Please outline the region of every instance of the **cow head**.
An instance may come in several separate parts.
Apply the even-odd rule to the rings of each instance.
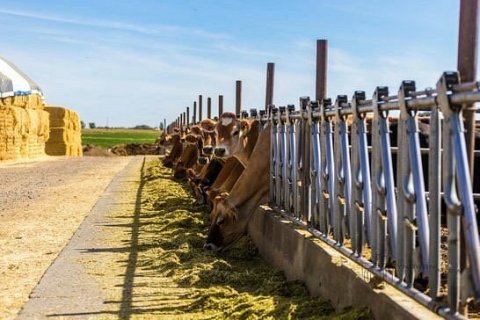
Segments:
[[[257,120],[241,119],[239,125],[239,136],[237,145],[235,148],[235,152],[239,152],[246,151],[249,153],[252,151],[255,144],[257,140],[261,125],[259,121]],[[248,148],[248,150],[244,149]]]
[[[189,134],[195,135],[198,136],[202,135],[202,128],[200,126],[196,125],[195,125],[189,128]]]
[[[172,168],[174,163],[181,155],[183,148],[181,140],[181,137],[179,133],[174,133],[171,137],[171,142],[172,148],[170,154],[166,157],[165,158],[163,162],[164,166],[168,168]]]
[[[217,139],[217,144],[214,152],[217,157],[228,156],[232,153],[232,147],[235,143],[238,138],[239,130],[239,122],[235,114],[230,112],[224,112],[220,117],[216,125]],[[216,150],[218,147],[219,151]]]
[[[170,145],[171,141],[171,136],[169,135],[164,131],[160,136],[158,140],[159,145],[162,146],[166,146]]]
[[[209,119],[205,119],[200,122],[200,126],[202,130],[202,134],[203,144],[204,146],[202,150],[201,150],[203,155],[207,156],[211,156],[213,153],[214,147],[216,144],[216,131],[215,133],[216,122],[213,120]]]
[[[245,234],[247,223],[247,221],[240,221],[237,208],[230,203],[228,193],[223,193],[214,199],[213,205],[213,209],[211,213],[211,223],[206,243],[204,246],[205,249],[217,251],[222,251],[224,250],[233,244]]]
[[[198,150],[201,149],[202,144],[201,137],[192,133],[190,133],[185,136],[185,146],[182,154],[174,169],[174,177],[178,179],[185,179],[187,174],[187,169],[193,166],[197,162],[198,156]]]

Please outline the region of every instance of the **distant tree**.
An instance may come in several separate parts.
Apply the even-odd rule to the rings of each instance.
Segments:
[[[86,126],[85,122],[83,121],[81,121],[81,127],[83,130]]]
[[[160,123],[159,128],[161,130],[165,129],[163,127],[163,123]]]
[[[91,129],[95,129],[96,128],[96,124],[94,122],[90,122],[89,124],[89,128]]]
[[[148,125],[143,124],[141,125],[137,125],[134,127],[132,128],[135,129],[146,130],[150,130],[154,129],[152,127]]]

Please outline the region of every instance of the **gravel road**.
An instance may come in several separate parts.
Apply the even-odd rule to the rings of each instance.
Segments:
[[[0,256],[0,319],[13,319],[28,298],[30,293],[41,278],[45,271],[65,245],[106,188],[114,176],[130,162],[132,158],[122,157],[84,157],[82,158],[52,158],[34,162],[0,165],[0,221],[2,225],[0,229],[0,246],[2,250]]]

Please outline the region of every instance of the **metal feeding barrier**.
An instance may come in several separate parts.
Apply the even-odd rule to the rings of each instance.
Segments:
[[[272,124],[270,183],[270,199],[273,206],[307,228],[314,234],[426,306],[446,317],[462,317],[458,312],[460,302],[473,298],[480,299],[480,245],[473,191],[468,162],[462,115],[465,105],[480,101],[479,82],[461,83],[458,72],[444,72],[435,89],[416,91],[415,81],[403,81],[397,95],[389,95],[388,87],[377,87],[371,100],[367,100],[363,91],[356,91],[350,101],[344,96],[337,96],[336,100],[311,101],[305,97],[300,99],[300,108],[271,106],[265,120]],[[422,112],[429,115],[428,148],[428,167],[424,162],[419,134],[419,116]],[[468,267],[460,273],[460,237],[465,239]],[[441,241],[447,244],[448,261],[442,261]],[[446,224],[442,222],[442,198],[446,207]],[[420,282],[424,287],[422,292],[413,286]],[[393,153],[392,142],[398,144]],[[396,141],[392,141],[393,132],[396,132]],[[396,111],[396,116],[392,118],[391,111]],[[440,281],[446,277],[446,284]]]
[[[338,96],[334,102],[326,98],[327,72],[327,40],[317,40],[315,102],[306,97],[300,99],[298,111],[293,104],[277,108],[273,106],[274,63],[267,64],[265,110],[249,115],[271,125],[270,204],[284,215],[368,270],[368,275],[379,277],[444,317],[458,319],[468,315],[468,301],[480,302],[480,245],[475,202],[480,203],[480,193],[474,193],[472,184],[474,163],[480,152],[475,149],[475,121],[473,104],[480,101],[480,82],[474,82],[477,71],[477,49],[479,0],[460,0],[460,11],[457,68],[462,76],[462,83],[458,72],[444,72],[434,88],[417,91],[414,81],[403,81],[396,95],[390,95],[387,87],[376,87],[372,99],[367,99],[363,91],[356,91],[350,100],[345,96]],[[193,105],[193,117],[182,115],[166,129],[168,133],[183,132],[191,124],[197,123],[197,101]],[[249,117],[241,109],[242,82],[236,80],[235,113],[239,118]],[[218,96],[218,115],[223,114],[223,95]],[[199,119],[202,120],[202,96],[199,96]]]

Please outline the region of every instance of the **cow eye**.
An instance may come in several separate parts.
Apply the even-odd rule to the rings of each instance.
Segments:
[[[239,130],[234,130],[236,131],[233,131],[232,135],[235,136],[239,134]]]

